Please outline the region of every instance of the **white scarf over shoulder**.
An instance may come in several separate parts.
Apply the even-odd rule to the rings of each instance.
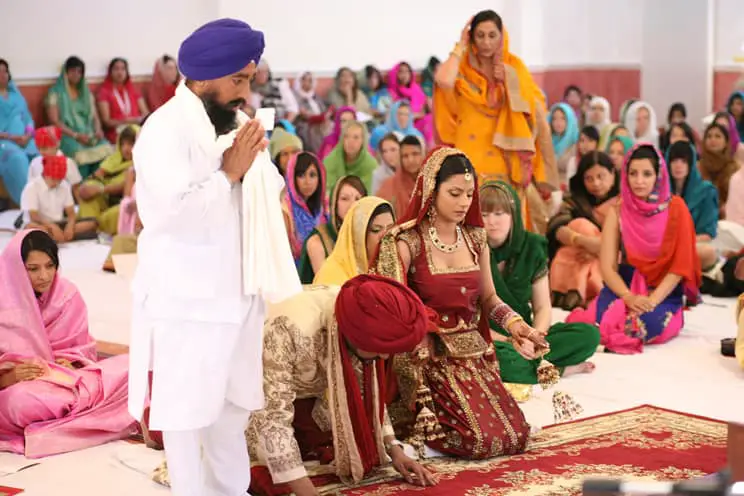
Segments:
[[[257,156],[242,182],[242,259],[243,291],[246,296],[260,296],[270,303],[275,303],[291,297],[303,290],[294,262],[281,208],[280,195],[285,185],[284,180],[278,172],[269,155],[268,150],[264,150]],[[258,109],[256,116],[268,131],[273,129],[275,109]],[[249,119],[244,113],[238,112],[239,127],[245,125]],[[231,145],[238,131],[234,131],[223,137]]]

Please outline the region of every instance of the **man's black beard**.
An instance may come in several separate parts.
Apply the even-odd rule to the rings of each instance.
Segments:
[[[208,116],[215,129],[217,135],[224,135],[237,128],[237,110],[245,103],[243,99],[234,100],[225,104],[219,103],[216,98],[216,94],[209,93],[202,96],[201,98]]]

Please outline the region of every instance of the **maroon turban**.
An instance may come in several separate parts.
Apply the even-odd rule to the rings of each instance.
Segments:
[[[373,353],[392,354],[411,352],[424,338],[429,328],[429,318],[427,309],[417,295],[406,286],[392,279],[376,275],[359,275],[346,282],[341,289],[336,300],[335,311],[339,332],[351,345],[360,350]]]
[[[380,462],[374,439],[375,415],[382,422],[384,416],[385,380],[384,367],[380,360],[364,361],[361,386],[358,381],[345,340],[358,350],[381,354],[392,354],[410,352],[424,339],[429,327],[429,319],[426,307],[412,290],[392,279],[374,275],[359,275],[346,282],[342,287],[336,300],[335,313],[338,329],[338,337],[349,416],[352,422],[356,444],[366,474]],[[378,401],[373,400],[373,378],[375,374],[379,390]]]

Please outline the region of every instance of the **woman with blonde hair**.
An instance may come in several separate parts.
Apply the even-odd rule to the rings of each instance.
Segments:
[[[334,184],[341,177],[347,175],[355,175],[361,179],[367,191],[371,191],[373,174],[379,165],[369,149],[369,136],[365,125],[357,121],[350,121],[343,127],[339,141],[329,155],[323,159],[327,173],[328,186]]]

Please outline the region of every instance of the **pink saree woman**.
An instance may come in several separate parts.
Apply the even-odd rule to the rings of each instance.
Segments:
[[[0,346],[0,450],[21,454],[29,458],[37,458],[86,448],[126,437],[135,431],[135,423],[127,411],[128,355],[123,355],[98,361],[94,341],[88,332],[87,313],[82,297],[75,286],[56,273],[58,264],[57,247],[48,235],[40,231],[22,231],[14,237],[0,256]]]

